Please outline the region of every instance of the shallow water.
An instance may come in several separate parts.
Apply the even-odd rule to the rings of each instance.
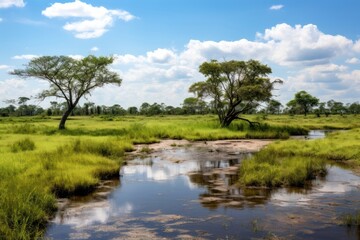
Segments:
[[[159,151],[146,158],[135,158],[122,168],[122,175],[119,181],[105,182],[96,193],[84,198],[75,198],[69,201],[64,201],[63,207],[52,222],[47,231],[46,237],[56,239],[190,239],[240,239],[261,238],[276,236],[288,239],[360,239],[360,230],[339,225],[342,214],[360,211],[360,178],[347,171],[335,166],[329,166],[327,178],[315,180],[310,189],[279,189],[272,191],[261,188],[251,188],[243,189],[235,185],[238,164],[250,154],[220,152],[198,147],[174,147],[170,150]]]

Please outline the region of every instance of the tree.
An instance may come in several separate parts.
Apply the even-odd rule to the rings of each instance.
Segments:
[[[298,106],[304,114],[305,116],[311,111],[312,107],[317,106],[319,102],[319,99],[311,95],[305,91],[301,91],[295,94],[295,98],[286,105],[294,107]]]
[[[355,103],[350,104],[348,108],[349,113],[355,114],[359,114],[360,112],[360,106],[359,102],[353,102]]]
[[[218,117],[222,127],[228,127],[233,120],[238,119],[244,120],[253,125],[253,123],[246,119],[239,117],[240,114],[247,112],[257,106],[258,103],[270,100],[275,83],[281,83],[281,80],[276,80],[271,82],[267,75],[271,73],[271,68],[255,60],[243,61],[228,61],[220,62],[213,60],[209,62],[205,62],[200,65],[199,70],[207,78],[205,81],[194,83],[188,90],[201,99],[209,98],[213,101],[212,104]]]
[[[127,109],[127,112],[131,115],[136,115],[140,112],[138,112],[138,108],[134,106],[130,107]]]
[[[273,114],[280,114],[280,110],[282,106],[282,105],[279,101],[272,99],[271,99],[268,104],[267,109],[266,109],[268,113]]]
[[[59,129],[65,129],[65,123],[68,117],[76,107],[80,99],[89,95],[91,91],[107,84],[115,84],[120,86],[122,81],[118,74],[109,70],[108,67],[113,61],[113,57],[97,57],[90,55],[88,57],[78,60],[65,56],[45,56],[36,58],[32,60],[26,65],[25,69],[15,69],[11,74],[26,78],[33,77],[50,82],[50,86],[48,90],[45,90],[38,95],[38,98],[43,99],[50,97],[55,97],[65,99],[67,107],[63,114],[59,124]]]

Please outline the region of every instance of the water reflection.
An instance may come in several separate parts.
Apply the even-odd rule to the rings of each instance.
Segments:
[[[346,233],[336,222],[339,212],[360,208],[359,195],[360,178],[337,167],[329,167],[327,177],[315,180],[309,189],[292,188],[272,190],[265,188],[242,188],[236,185],[238,166],[250,154],[232,153],[211,151],[207,148],[187,147],[157,152],[148,158],[135,158],[122,168],[122,176],[116,186],[103,186],[85,202],[72,201],[58,213],[47,233],[47,237],[57,239],[68,239],[72,236],[80,236],[84,239],[141,238],[162,239],[221,238],[264,238],[270,231],[287,238],[297,237],[311,239],[317,239],[321,236],[332,236],[339,238],[356,239],[359,235]],[[254,221],[257,225],[256,231],[252,231]],[[293,229],[303,229],[297,233]],[[112,192],[104,190],[113,188]],[[324,235],[323,228],[328,232]]]

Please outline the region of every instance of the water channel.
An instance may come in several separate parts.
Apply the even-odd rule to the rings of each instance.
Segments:
[[[249,239],[253,238],[260,239],[268,238],[279,239],[360,239],[360,232],[358,228],[349,228],[340,224],[342,215],[360,210],[360,178],[349,171],[335,166],[329,166],[327,177],[313,181],[312,187],[307,189],[287,188],[272,190],[261,188],[241,188],[236,185],[238,167],[241,161],[263,145],[252,144],[260,142],[245,140],[229,140],[214,142],[189,144],[185,141],[175,141],[162,145],[146,157],[135,156],[122,167],[120,180],[104,181],[96,192],[86,197],[76,197],[60,201],[60,210],[50,224],[46,234],[47,239]],[[239,151],[232,146],[243,146],[249,146]],[[315,132],[316,137],[324,133]]]

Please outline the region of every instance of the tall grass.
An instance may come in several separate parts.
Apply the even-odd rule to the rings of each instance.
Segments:
[[[62,136],[53,137],[43,136],[33,136],[26,141],[37,144],[38,148],[32,151],[11,151],[11,147],[4,143],[5,139],[0,139],[0,150],[1,154],[0,163],[0,236],[6,236],[5,239],[35,239],[41,236],[50,217],[55,210],[55,196],[64,197],[75,194],[86,194],[93,190],[100,180],[118,176],[122,158],[125,152],[132,150],[132,144],[114,137],[100,138],[79,137],[73,138]],[[18,135],[8,135],[6,139],[18,139]],[[54,145],[47,149],[44,145]],[[20,143],[22,140],[22,135],[20,135]]]
[[[302,186],[319,174],[324,174],[326,171],[326,161],[331,161],[340,162],[349,166],[356,170],[360,170],[360,129],[351,129],[353,130],[335,132],[328,135],[325,139],[309,140],[292,140],[275,142],[259,152],[252,158],[245,161],[240,168],[240,174],[239,178],[241,183],[245,185],[266,186],[271,187],[284,186]]]
[[[342,216],[342,224],[343,224],[349,227],[360,227],[360,211],[358,211],[354,214],[346,214]]]
[[[280,154],[270,148],[261,151],[252,158],[245,160],[240,167],[240,173],[239,177],[242,184],[248,186],[264,186],[268,187],[291,186],[298,186],[298,187],[306,185],[308,181],[314,179],[319,174],[326,174],[326,164],[324,160],[306,157]]]

